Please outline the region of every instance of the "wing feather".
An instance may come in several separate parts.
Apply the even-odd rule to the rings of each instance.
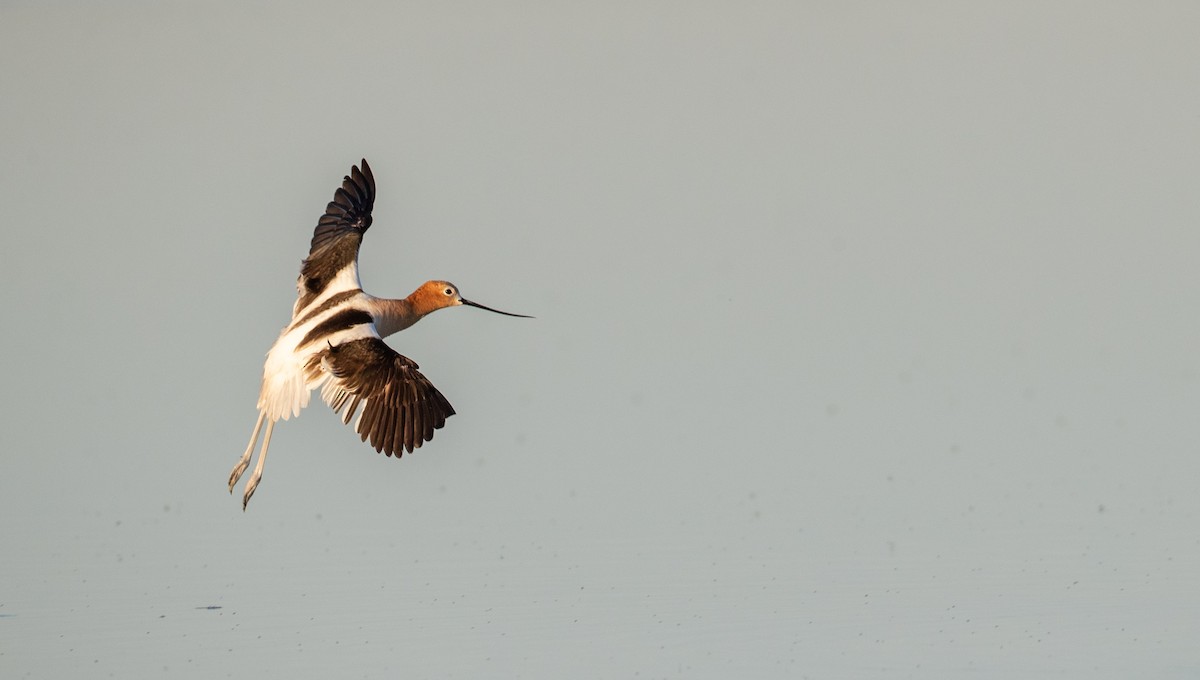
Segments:
[[[357,266],[358,250],[365,232],[372,224],[372,212],[375,195],[375,182],[369,166],[364,158],[360,167],[352,167],[350,174],[345,176],[341,187],[335,191],[334,200],[328,203],[324,214],[319,220],[311,241],[309,254],[302,264],[298,287],[299,296],[295,310],[301,310],[318,297],[342,274],[343,287],[358,287]]]
[[[411,452],[433,438],[434,430],[443,428],[446,419],[456,413],[446,398],[419,371],[416,363],[396,352],[376,336],[349,341],[324,350],[322,360],[331,374],[330,388],[322,394],[337,414],[349,403],[344,419],[347,424],[355,410],[361,406],[361,413],[355,429],[364,441],[368,441],[379,452],[398,457],[404,452]]]

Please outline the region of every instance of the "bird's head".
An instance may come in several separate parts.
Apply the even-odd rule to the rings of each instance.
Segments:
[[[410,297],[416,311],[421,314],[426,314],[444,308],[463,305],[475,307],[499,314],[523,318],[534,318],[530,316],[500,311],[463,298],[455,285],[447,281],[431,280],[421,285]]]

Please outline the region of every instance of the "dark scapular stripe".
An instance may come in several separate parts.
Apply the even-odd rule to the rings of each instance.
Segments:
[[[303,317],[293,321],[292,327],[303,325],[316,316],[328,310],[357,295],[362,292],[360,288],[355,288],[333,295],[314,309],[304,314]]]
[[[372,315],[366,311],[358,309],[348,309],[337,313],[314,327],[301,341],[298,347],[302,348],[316,341],[320,341],[332,334],[358,325],[374,323]]]

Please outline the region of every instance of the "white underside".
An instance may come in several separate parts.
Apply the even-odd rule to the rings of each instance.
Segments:
[[[319,342],[314,342],[303,348],[297,347],[303,338],[317,325],[350,306],[370,309],[371,296],[362,293],[296,326],[295,321],[305,316],[309,310],[318,307],[332,296],[344,291],[359,288],[356,266],[350,265],[338,273],[318,298],[309,303],[304,309],[294,309],[293,323],[284,329],[267,354],[258,404],[259,410],[264,413],[269,421],[285,420],[298,415],[310,402],[311,392],[326,383],[331,374],[323,370],[311,379],[306,374],[306,367],[312,357],[328,347],[327,342],[336,345],[353,340],[371,337],[379,337],[373,325],[356,326],[333,334]]]
[[[267,354],[258,404],[258,408],[272,421],[285,420],[298,415],[309,403],[311,391],[321,385],[329,375],[323,372],[319,374],[316,380],[308,380],[305,369],[310,357],[325,346],[317,343],[303,352],[296,352],[296,345],[308,331],[302,328],[293,330],[285,330]]]

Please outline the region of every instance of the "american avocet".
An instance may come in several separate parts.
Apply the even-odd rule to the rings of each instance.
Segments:
[[[379,452],[398,457],[424,444],[455,412],[445,397],[418,371],[419,365],[390,348],[381,339],[411,326],[431,312],[448,307],[466,305],[509,316],[530,317],[504,312],[464,299],[454,285],[445,281],[428,281],[404,299],[381,299],[362,292],[357,270],[357,255],[364,234],[371,225],[375,188],[372,172],[364,158],[360,168],[354,165],[315,228],[308,257],[302,263],[292,318],[267,354],[258,404],[259,414],[249,444],[229,476],[230,493],[248,466],[264,422],[267,426],[258,460],[244,491],[243,510],[260,482],[274,425],[278,420],[296,416],[308,405],[312,389],[321,388],[321,397],[348,423],[361,406],[355,428],[363,441],[368,441]]]

